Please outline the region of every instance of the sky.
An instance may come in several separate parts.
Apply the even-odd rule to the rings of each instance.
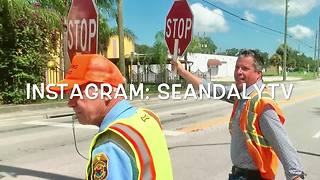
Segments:
[[[210,37],[214,42],[218,48],[218,52],[231,48],[249,48],[256,49],[273,54],[277,48],[284,40],[283,35],[258,27],[234,17],[213,6],[214,5],[219,7],[248,20],[279,31],[284,32],[284,14],[285,0],[191,0],[187,0],[194,16],[193,35],[197,35]],[[123,0],[123,12],[124,26],[133,31],[137,37],[136,43],[152,46],[156,32],[165,30],[165,20],[174,0]],[[320,7],[320,0],[289,0],[288,29],[288,33],[296,39],[288,38],[289,46],[313,58],[314,52],[315,37],[319,25]]]

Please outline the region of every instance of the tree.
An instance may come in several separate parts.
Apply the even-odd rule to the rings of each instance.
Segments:
[[[287,45],[287,62],[286,60],[287,68],[289,69],[293,69],[295,68],[296,60],[296,56],[298,52],[292,48]],[[284,44],[282,44],[277,48],[276,53],[279,54],[283,59],[284,55]]]
[[[277,72],[279,76],[280,74],[280,67],[282,64],[282,56],[276,53],[272,55],[270,59],[272,65],[276,66],[277,68]]]
[[[287,49],[287,55],[288,59],[287,60],[287,64],[288,70],[295,71],[304,71],[308,69],[308,63],[309,65],[309,69],[314,69],[315,67],[314,68],[315,63],[313,62],[311,57],[308,57],[304,54],[298,53],[300,52],[288,46]],[[276,53],[278,54],[282,57],[283,57],[284,51],[284,45],[282,44],[277,48]]]
[[[36,0],[38,1],[33,1],[43,8],[54,13],[61,19],[61,24],[63,21],[63,17],[67,15],[68,11],[69,8],[71,4],[71,0]]]
[[[268,64],[268,58],[269,54],[266,52],[262,52],[261,50],[257,49],[253,50],[260,56],[260,59],[262,64],[265,69],[267,68]]]
[[[153,59],[154,59],[160,64],[162,76],[162,82],[167,82],[167,76],[166,63],[168,55],[167,51],[167,47],[165,41],[163,31],[160,31],[156,33],[155,37],[155,41],[153,45]]]
[[[109,40],[112,35],[116,35],[113,27],[111,29],[107,23],[108,19],[113,18],[117,18],[116,2],[118,1],[114,0],[97,0],[96,3],[98,9],[99,17],[99,26],[98,34],[99,32],[98,45],[98,52],[102,54],[106,54],[106,47],[108,46]],[[64,17],[66,17],[71,5],[71,0],[40,0],[39,3],[42,7],[54,12],[61,20],[60,22],[60,26],[62,27],[64,19]],[[62,34],[62,30],[60,33]]]
[[[1,75],[0,80],[0,101],[7,103],[28,103],[32,100],[26,100],[26,83],[37,84],[45,81],[45,76],[46,66],[52,55],[56,55],[59,51],[57,47],[61,47],[60,52],[63,52],[61,45],[63,41],[61,37],[64,31],[64,20],[71,4],[71,0],[18,0],[0,0],[0,71]],[[113,29],[108,27],[107,21],[109,17],[116,18],[115,4],[116,0],[97,0],[97,6],[99,10],[100,18],[98,31],[100,36],[98,48],[101,52],[108,45],[109,39],[113,33]],[[131,37],[136,38],[130,30],[123,30]]]
[[[0,9],[0,51],[0,70],[1,74],[0,81],[0,93],[3,103],[21,103],[32,102],[26,99],[26,83],[37,84],[45,81],[45,75],[46,65],[51,53],[54,53],[57,48],[59,37],[57,35],[59,31],[59,25],[60,19],[55,13],[55,12],[41,7],[40,3],[30,3],[26,1],[20,0],[11,1],[7,0],[1,0]]]
[[[206,37],[194,36],[189,46],[186,51],[186,52],[197,53],[214,54],[217,48],[217,47],[212,40],[208,37]]]
[[[311,57],[307,57],[306,55],[302,53],[303,54],[297,54],[296,66],[295,70],[297,71],[301,71],[314,70],[316,69],[316,63]]]
[[[99,53],[106,55],[107,53],[107,47],[109,46],[109,42],[110,38],[114,36],[118,36],[118,31],[117,27],[111,27],[111,29],[107,23],[106,19],[100,18],[99,21],[99,37],[98,44],[99,50],[98,48]],[[130,29],[126,28],[124,28],[124,37],[125,37],[134,42],[136,38],[136,36]]]
[[[241,50],[236,48],[232,48],[230,49],[226,49],[225,51],[225,55],[230,56],[237,56]]]
[[[140,45],[139,44],[135,44],[135,52],[139,54],[148,54],[152,52],[152,47],[149,46],[144,44]]]
[[[124,34],[124,38],[125,37],[134,42],[136,39],[137,38],[133,31],[129,30],[131,29],[125,28],[123,30]],[[109,39],[113,36],[117,36],[118,34],[118,27],[113,27],[109,29],[108,35],[105,47],[109,46]]]

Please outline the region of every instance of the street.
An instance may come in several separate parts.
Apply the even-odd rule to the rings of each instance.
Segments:
[[[66,107],[60,107],[43,110],[39,110],[5,113],[0,114],[0,179],[19,179],[23,180],[32,179],[84,179],[85,175],[86,160],[77,153],[74,144],[72,129],[72,120],[71,116],[60,117],[59,114],[69,114],[73,111]],[[232,105],[222,101],[209,99],[199,100],[190,99],[184,100],[160,100],[155,97],[148,100],[132,101],[134,105],[151,109],[160,116],[169,147],[173,168],[174,179],[181,180],[191,180],[206,179],[219,180],[226,179],[232,166],[229,153],[230,143],[230,136],[227,127]],[[295,81],[292,94],[290,100],[285,100],[282,90],[276,91],[276,98],[286,117],[285,127],[291,140],[298,151],[305,171],[308,175],[306,179],[315,180],[320,179],[319,165],[320,161],[320,79],[308,81]],[[75,129],[77,144],[80,153],[86,157],[91,138],[97,131],[97,127],[79,125],[76,121]],[[281,165],[277,177],[281,180],[286,179]]]

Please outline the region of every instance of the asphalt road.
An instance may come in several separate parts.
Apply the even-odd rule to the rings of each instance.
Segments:
[[[86,160],[77,154],[74,145],[72,130],[72,120],[70,116],[55,118],[49,118],[58,115],[67,115],[73,111],[67,108],[50,108],[52,109],[26,111],[0,114],[0,179],[19,179],[23,180],[30,179],[84,179]],[[231,111],[231,105],[225,102],[217,100],[196,100],[192,99],[184,100],[160,100],[156,98],[143,101],[134,101],[133,104],[149,108],[158,113],[163,123],[173,166],[174,178],[178,180],[187,180],[209,179],[216,180],[227,179],[228,173],[231,167],[231,162],[229,154],[230,142],[227,126],[229,115]],[[285,125],[290,138],[297,149],[305,170],[310,180],[316,180],[320,179],[319,165],[320,161],[320,86],[320,80],[315,81],[295,82],[292,95],[289,100],[285,100],[281,90],[276,93],[277,101],[283,109],[287,120]],[[97,132],[97,128],[92,126],[83,126],[76,123],[75,126],[77,143],[80,153],[86,157],[91,137]],[[284,179],[284,172],[280,167],[277,179]]]

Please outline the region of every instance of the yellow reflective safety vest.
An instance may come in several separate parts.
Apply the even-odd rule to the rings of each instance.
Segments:
[[[89,161],[87,166],[86,179],[91,179],[91,173],[92,152],[98,140],[102,138],[103,136],[107,136],[111,134],[115,134],[122,139],[133,154],[138,172],[138,180],[173,180],[171,162],[167,145],[165,137],[163,133],[159,118],[155,114],[149,110],[140,108],[134,115],[130,117],[125,119],[121,119],[117,120],[112,123],[103,131],[97,134],[92,140],[90,149],[89,154]]]
[[[264,137],[260,129],[259,122],[261,116],[266,106],[269,106],[274,109],[278,116],[282,124],[286,121],[285,120],[283,113],[265,89],[262,94],[260,99],[256,92],[251,93],[250,97],[251,99],[247,100],[245,105],[240,115],[240,127],[241,131],[245,134],[248,151],[259,171],[262,177],[267,180],[271,180],[275,179],[276,174],[278,166],[278,158],[276,154]],[[231,123],[234,118],[236,110],[238,107],[238,100],[236,100],[234,104],[233,109],[231,116],[229,126],[229,130],[231,134]]]

